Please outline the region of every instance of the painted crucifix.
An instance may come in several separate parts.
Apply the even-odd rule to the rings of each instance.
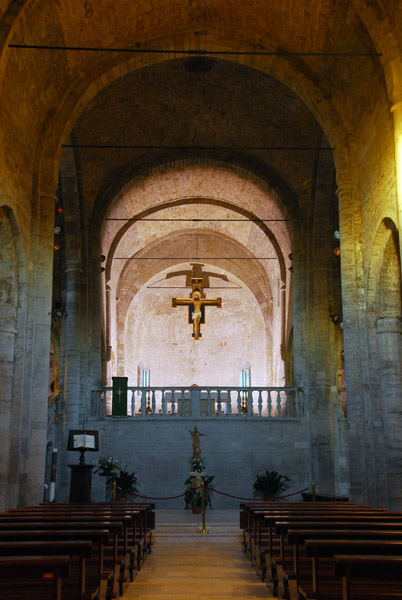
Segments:
[[[193,327],[192,337],[197,341],[202,335],[200,329],[200,325],[205,322],[205,306],[215,306],[221,309],[222,305],[222,298],[207,298],[203,297],[203,278],[198,277],[191,278],[192,291],[189,298],[180,298],[172,297],[172,307],[181,306],[189,306],[189,323],[192,323]]]

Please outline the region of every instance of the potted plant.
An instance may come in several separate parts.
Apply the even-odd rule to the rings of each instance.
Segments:
[[[135,476],[135,472],[131,473],[127,472],[127,467],[123,468],[119,465],[119,461],[111,457],[102,457],[98,459],[98,465],[94,472],[99,474],[102,477],[106,477],[106,496],[112,492],[114,483],[116,484],[116,498],[125,498],[128,494],[137,492],[137,480]]]
[[[254,495],[261,496],[265,499],[274,497],[289,487],[287,483],[291,480],[286,476],[281,474],[276,471],[270,471],[266,470],[265,473],[256,476],[256,479],[253,485]]]
[[[201,458],[194,458],[192,461],[192,472],[185,482],[185,509],[189,509],[191,507],[193,513],[200,513],[202,508],[202,491],[198,488],[202,479],[204,485],[205,508],[208,506],[212,508],[211,495],[210,486],[215,476],[207,476],[204,471],[204,466]],[[198,484],[194,485],[194,477],[197,481]]]
[[[126,468],[120,470],[114,480],[116,487],[116,498],[123,499],[132,494],[137,492],[137,479],[135,476],[135,472],[130,473],[126,470],[127,466]]]

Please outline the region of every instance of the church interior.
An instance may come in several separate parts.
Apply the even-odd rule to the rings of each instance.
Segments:
[[[402,6],[394,0],[79,0],[0,0],[0,380],[0,503],[3,510],[49,500],[69,501],[71,465],[80,457],[67,448],[70,431],[97,431],[99,448],[85,453],[87,464],[109,455],[136,473],[142,495],[156,497],[180,495],[192,463],[190,431],[197,425],[202,434],[202,457],[216,487],[236,497],[251,497],[256,474],[272,469],[290,478],[290,493],[316,485],[318,492],[378,507],[402,510],[401,260],[399,226],[402,215]],[[92,499],[105,499],[105,481],[93,472]],[[216,506],[238,506],[238,501],[219,496]]]

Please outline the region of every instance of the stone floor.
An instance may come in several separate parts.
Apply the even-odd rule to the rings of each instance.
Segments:
[[[199,599],[222,600],[233,597],[239,600],[273,599],[264,583],[259,581],[250,563],[242,552],[238,510],[215,509],[206,513],[206,528],[212,532],[208,534],[200,534],[201,516],[181,510],[174,511],[158,510],[153,550],[142,569],[124,595],[125,600],[170,600],[180,599],[187,600]]]

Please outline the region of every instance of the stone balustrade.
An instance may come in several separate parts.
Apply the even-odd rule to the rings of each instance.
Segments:
[[[273,419],[285,418],[298,419],[304,416],[303,392],[301,388],[291,387],[234,387],[206,386],[178,387],[174,386],[164,387],[133,387],[129,386],[127,396],[127,414],[117,416],[137,419],[184,418],[240,418]],[[113,415],[112,402],[113,404],[112,387],[92,390],[91,405],[91,417],[108,417]]]

